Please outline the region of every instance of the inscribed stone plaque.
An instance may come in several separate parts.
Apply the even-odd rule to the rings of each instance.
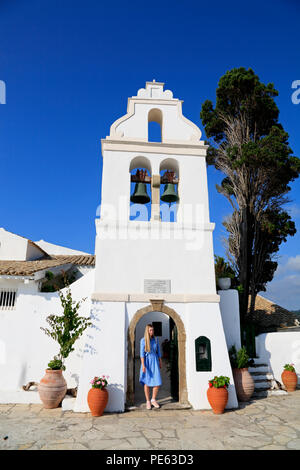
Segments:
[[[170,293],[171,291],[171,280],[151,279],[145,279],[144,282],[144,293]]]

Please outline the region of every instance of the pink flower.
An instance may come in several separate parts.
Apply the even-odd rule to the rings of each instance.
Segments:
[[[106,378],[109,379],[109,375],[107,375]]]

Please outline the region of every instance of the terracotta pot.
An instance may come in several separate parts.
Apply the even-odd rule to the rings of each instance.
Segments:
[[[92,416],[102,416],[103,413],[108,401],[109,395],[107,389],[105,389],[91,388],[88,393],[87,399],[89,408],[90,408]]]
[[[233,375],[237,396],[239,401],[249,401],[249,400],[253,394],[255,386],[254,381],[251,375],[248,370],[248,368],[234,368],[233,371]]]
[[[38,386],[38,390],[41,401],[43,402],[44,408],[50,409],[53,408],[57,408],[66,394],[67,388],[67,384],[62,374],[62,370],[48,370],[47,368],[45,376],[41,380]]]
[[[212,409],[215,414],[221,414],[223,413],[228,400],[228,392],[227,388],[222,387],[220,388],[210,387],[207,391],[207,396],[210,406],[211,404]]]
[[[281,378],[283,383],[285,387],[288,392],[292,392],[296,390],[297,382],[297,376],[296,372],[295,372],[284,370],[281,375]]]

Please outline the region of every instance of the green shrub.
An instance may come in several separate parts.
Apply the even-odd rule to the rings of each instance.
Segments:
[[[247,368],[249,364],[249,359],[250,359],[245,346],[244,346],[238,351],[236,351],[236,347],[234,345],[230,348],[229,353],[230,362],[232,367],[233,368],[237,368],[239,369],[243,368]]]
[[[62,360],[58,359],[56,355],[53,360],[51,360],[48,364],[48,369],[53,370],[65,370],[65,366],[63,364]]]
[[[60,369],[65,370],[64,361],[74,349],[74,343],[83,333],[87,327],[93,325],[89,318],[79,316],[78,311],[82,302],[86,299],[83,299],[77,302],[72,299],[71,291],[69,287],[64,295],[63,291],[59,291],[59,295],[63,311],[63,315],[50,315],[45,319],[49,325],[49,328],[40,327],[46,334],[57,342],[60,348],[59,353],[48,365],[49,369],[55,370]]]

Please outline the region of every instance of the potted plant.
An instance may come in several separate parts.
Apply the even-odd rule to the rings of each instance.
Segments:
[[[232,368],[234,381],[237,395],[239,401],[248,401],[253,394],[255,386],[254,381],[251,375],[248,370],[249,362],[250,359],[247,353],[246,347],[244,346],[237,351],[234,345],[229,349],[229,356]]]
[[[207,396],[210,406],[211,404],[212,409],[215,414],[221,414],[223,413],[228,400],[228,391],[227,389],[229,385],[230,381],[229,377],[223,376],[215,376],[213,379],[209,380],[209,387],[207,391]]]
[[[49,362],[48,367],[45,372],[45,376],[41,380],[38,386],[38,390],[40,398],[43,403],[45,408],[54,408],[58,407],[65,395],[67,390],[67,385],[62,373],[65,368],[64,361],[74,349],[74,343],[83,333],[86,328],[92,324],[88,318],[79,316],[78,311],[81,304],[85,299],[75,302],[72,298],[70,287],[68,288],[65,295],[62,291],[58,291],[63,311],[62,315],[49,315],[46,320],[50,328],[41,328],[44,332],[58,343],[60,348],[58,355],[54,356],[53,360]]]
[[[225,290],[229,289],[231,286],[231,280],[235,277],[233,269],[230,267],[229,263],[226,262],[223,257],[217,256],[215,254],[215,271],[217,283],[220,288],[220,289]]]
[[[296,390],[297,382],[298,381],[296,372],[294,366],[294,364],[285,364],[284,366],[284,370],[281,375],[282,381],[285,387],[288,392],[292,392]]]
[[[90,382],[92,386],[88,393],[87,399],[89,408],[90,408],[92,416],[98,417],[102,415],[107,404],[109,396],[107,389],[108,381],[109,376],[101,375],[103,376],[96,377]]]

